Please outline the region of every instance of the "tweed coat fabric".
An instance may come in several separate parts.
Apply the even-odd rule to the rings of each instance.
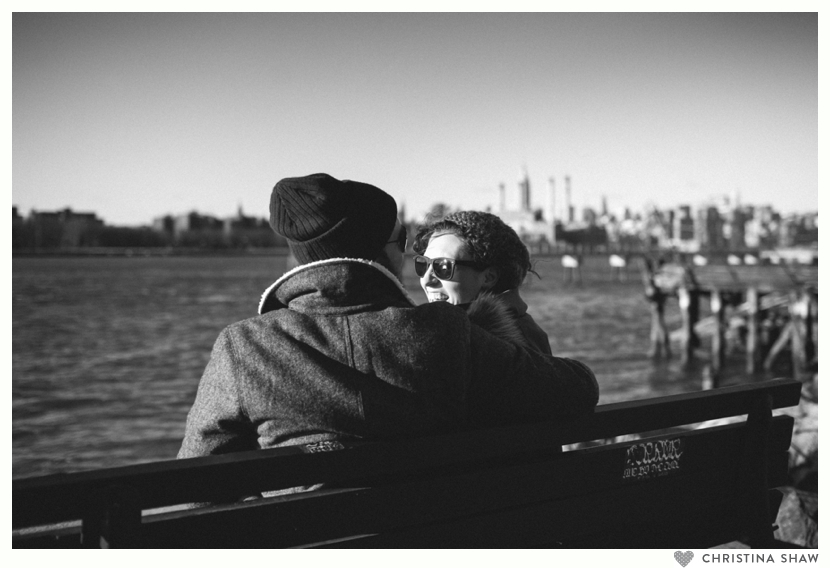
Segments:
[[[196,398],[187,418],[186,432],[178,457],[183,458],[331,440],[386,439],[426,435],[459,429],[525,421],[574,417],[592,411],[599,396],[594,373],[577,361],[553,357],[499,338],[472,324],[464,310],[444,302],[416,306],[400,283],[389,271],[374,262],[352,259],[331,259],[295,267],[266,290],[260,303],[260,315],[230,325],[220,333],[198,387]]]

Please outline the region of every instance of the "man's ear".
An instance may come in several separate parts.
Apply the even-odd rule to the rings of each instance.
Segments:
[[[490,291],[495,285],[498,282],[500,274],[497,268],[492,266],[485,269],[483,273],[484,277],[484,281],[482,285],[482,291]]]

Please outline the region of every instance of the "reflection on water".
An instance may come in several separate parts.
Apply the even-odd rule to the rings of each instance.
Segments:
[[[255,315],[261,292],[285,270],[285,257],[207,258],[91,258],[13,259],[13,344],[12,348],[13,440],[13,478],[175,458],[182,437],[185,419],[212,346],[220,330],[229,323]],[[542,278],[530,277],[523,293],[538,324],[549,333],[554,354],[584,360],[595,372],[600,383],[601,403],[699,390],[703,364],[684,373],[676,360],[655,365],[648,358],[649,313],[638,278],[633,271],[627,283],[613,281],[606,265],[588,267],[581,286],[565,282],[557,263],[543,259],[536,266]],[[425,301],[411,265],[405,271],[405,285],[417,302]],[[679,327],[679,313],[670,306],[667,312],[670,328]],[[739,370],[728,380],[741,380]]]

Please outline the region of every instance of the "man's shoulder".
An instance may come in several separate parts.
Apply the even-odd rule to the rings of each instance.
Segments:
[[[246,335],[254,331],[267,328],[274,329],[278,329],[279,325],[275,323],[280,317],[277,312],[286,312],[289,310],[276,310],[259,315],[256,315],[228,324],[222,329],[221,334],[225,335],[234,336]]]
[[[220,350],[235,352],[238,356],[242,354],[250,354],[251,350],[271,353],[284,347],[288,342],[292,342],[305,326],[284,319],[291,316],[288,309],[281,309],[264,314],[249,317],[226,325],[220,332],[216,340],[216,348]]]

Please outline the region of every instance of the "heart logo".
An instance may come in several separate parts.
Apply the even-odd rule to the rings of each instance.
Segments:
[[[694,556],[693,552],[689,551],[684,552],[676,551],[674,555],[675,560],[684,568],[690,563]]]

